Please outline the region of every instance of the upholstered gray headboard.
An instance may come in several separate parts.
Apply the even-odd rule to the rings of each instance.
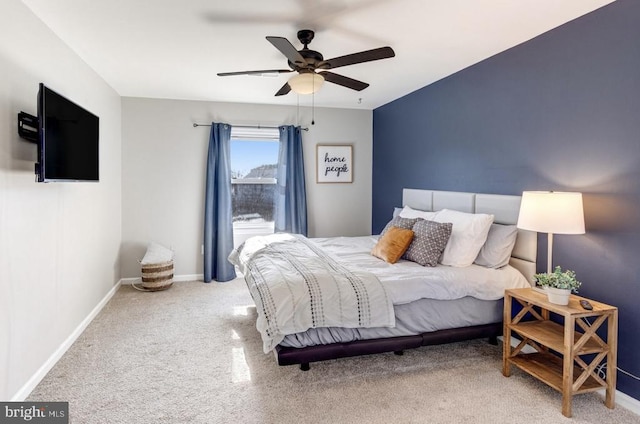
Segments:
[[[425,211],[437,211],[445,208],[470,213],[479,213],[494,214],[494,223],[516,225],[520,207],[521,197],[519,196],[443,191],[404,188],[402,205]],[[537,232],[518,229],[517,240],[510,259],[510,265],[518,269],[533,285],[533,276],[536,271],[537,243]]]

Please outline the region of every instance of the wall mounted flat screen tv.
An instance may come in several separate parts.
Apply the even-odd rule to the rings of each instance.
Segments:
[[[40,83],[38,95],[38,162],[35,169],[38,182],[71,181],[99,181],[99,118],[95,115]]]

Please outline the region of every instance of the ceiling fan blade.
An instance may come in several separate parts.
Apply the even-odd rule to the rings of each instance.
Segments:
[[[337,74],[331,72],[324,71],[318,73],[323,76],[326,81],[346,87],[357,91],[361,91],[369,86],[370,84]]]
[[[284,55],[290,62],[295,64],[298,66],[305,66],[306,62],[304,58],[286,38],[282,37],[271,36],[267,36],[266,39]]]
[[[320,63],[316,68],[323,69],[333,69],[339,67],[351,65],[366,62],[394,57],[396,52],[390,47],[382,47],[375,49],[369,50],[338,57],[326,60]]]
[[[285,83],[275,95],[276,96],[280,96],[288,94],[291,90],[291,88],[288,83]]]
[[[262,70],[248,71],[228,72],[218,73],[217,76],[226,76],[247,75],[257,75],[272,74],[289,73],[294,71],[290,69],[275,69],[273,70]]]

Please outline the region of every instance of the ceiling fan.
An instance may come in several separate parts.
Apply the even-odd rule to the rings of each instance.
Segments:
[[[299,94],[310,94],[316,92],[322,85],[326,81],[358,91],[367,88],[370,84],[328,71],[340,67],[377,60],[394,57],[395,53],[391,47],[384,47],[360,52],[325,60],[322,54],[307,47],[313,39],[315,34],[313,30],[304,29],[297,32],[297,37],[304,47],[298,51],[285,37],[269,36],[265,38],[287,58],[290,69],[276,69],[217,73],[218,76],[252,75],[275,74],[297,72],[275,95],[279,96],[288,94],[292,90]]]

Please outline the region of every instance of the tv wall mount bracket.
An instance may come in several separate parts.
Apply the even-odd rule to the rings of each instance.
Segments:
[[[22,111],[18,113],[18,133],[20,137],[28,141],[33,143],[37,143],[38,139],[38,133],[39,123],[37,117],[26,113]]]

